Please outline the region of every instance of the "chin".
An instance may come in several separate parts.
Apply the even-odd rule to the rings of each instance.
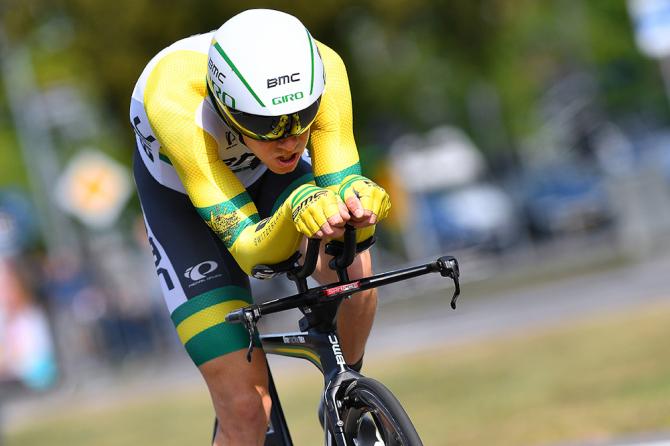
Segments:
[[[297,163],[293,166],[275,166],[269,167],[269,170],[276,174],[287,174],[292,172],[296,169],[298,164]]]

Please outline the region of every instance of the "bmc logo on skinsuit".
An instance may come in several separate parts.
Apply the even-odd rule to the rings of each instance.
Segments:
[[[216,270],[218,266],[217,262],[211,261],[206,261],[199,264],[189,268],[185,271],[184,276],[190,279],[191,281],[196,282],[206,278],[206,276]]]

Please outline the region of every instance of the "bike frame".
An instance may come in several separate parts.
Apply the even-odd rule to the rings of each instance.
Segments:
[[[324,398],[326,409],[324,420],[326,444],[329,444],[329,431],[336,446],[347,446],[339,411],[340,397],[350,382],[363,376],[348,367],[344,359],[336,329],[336,318],[340,302],[354,293],[405,280],[430,273],[439,273],[454,280],[455,288],[450,305],[455,308],[457,298],[460,293],[458,264],[455,258],[448,256],[440,257],[434,262],[419,266],[393,271],[355,280],[348,280],[346,268],[351,264],[356,253],[356,247],[353,228],[347,228],[344,247],[338,248],[330,266],[338,272],[339,282],[313,288],[307,288],[306,278],[314,271],[320,241],[310,239],[303,267],[296,266],[288,275],[298,285],[299,294],[273,300],[260,304],[254,304],[229,313],[225,320],[244,324],[250,334],[250,343],[247,357],[250,361],[254,338],[258,333],[256,325],[261,316],[299,307],[304,316],[299,322],[300,332],[273,334],[262,334],[258,336],[266,353],[304,359],[315,365],[324,376]],[[273,388],[273,403],[277,403],[278,414],[272,420],[282,424],[283,442],[291,442],[276,392]],[[264,273],[272,269],[261,265]]]
[[[342,430],[338,411],[336,410],[339,390],[344,389],[343,385],[362,376],[348,367],[341,352],[338,335],[334,332],[324,333],[313,329],[306,332],[261,335],[260,337],[263,348],[266,353],[304,359],[315,365],[322,373],[324,377],[324,396],[328,413],[325,417],[326,422],[334,434],[335,445],[342,446],[346,445],[344,434]],[[325,430],[327,436],[328,429]]]

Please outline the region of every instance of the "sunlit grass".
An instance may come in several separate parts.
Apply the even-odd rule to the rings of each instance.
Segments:
[[[412,417],[426,445],[536,445],[599,439],[642,432],[670,430],[670,306],[666,305],[574,323],[567,322],[558,327],[464,345],[368,361],[363,372],[382,381],[395,392]],[[205,388],[175,393],[151,394],[150,398],[134,398],[122,404],[85,409],[65,407],[60,411],[10,434],[7,444],[11,446],[28,446],[42,444],[75,446],[157,444],[166,445],[207,444],[211,431],[212,414]],[[320,378],[309,363],[287,372],[275,372],[285,409],[296,445],[316,445],[321,437],[316,416]]]

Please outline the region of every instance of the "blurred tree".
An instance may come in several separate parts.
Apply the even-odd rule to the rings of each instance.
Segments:
[[[5,0],[2,21],[12,40],[36,44],[59,39],[37,31],[58,16],[70,24],[72,43],[65,51],[41,50],[40,78],[44,83],[68,76],[76,78],[91,97],[96,97],[113,132],[121,135],[125,147],[132,147],[132,134],[125,124],[130,92],[142,68],[157,51],[181,37],[214,29],[230,16],[246,8],[265,7],[281,9],[300,17],[317,38],[335,48],[347,62],[353,93],[356,129],[361,145],[376,144],[385,147],[402,132],[425,129],[446,122],[466,128],[488,155],[512,149],[518,139],[539,126],[538,101],[551,85],[571,72],[587,71],[596,75],[599,96],[606,112],[622,118],[643,109],[666,120],[667,109],[658,71],[653,63],[642,58],[636,50],[624,0],[598,0],[586,1],[558,0],[539,2],[528,0],[384,0],[322,0],[319,5],[303,0],[288,4],[274,0],[233,0],[222,2],[176,0],[168,5],[156,0],[118,0],[112,3],[89,0]],[[489,110],[485,116],[475,110]]]
[[[126,117],[130,94],[135,82],[141,71],[152,56],[167,45],[186,36],[215,29],[229,17],[245,9],[255,7],[276,7],[297,15],[318,35],[330,32],[328,18],[336,15],[339,5],[334,1],[321,2],[318,8],[306,1],[296,2],[287,8],[285,2],[237,0],[222,2],[177,0],[166,7],[165,3],[157,0],[118,0],[114,2],[101,2],[86,0],[68,0],[67,11],[75,23],[78,33],[76,46],[87,58],[99,82],[104,88],[105,103],[109,105],[116,115]]]
[[[656,119],[667,119],[668,111],[668,99],[663,90],[663,82],[660,71],[655,61],[643,56],[635,44],[632,26],[625,1],[597,0],[584,3],[585,12],[588,16],[589,27],[584,39],[590,47],[590,55],[607,111],[618,119],[623,119],[632,114],[645,110],[646,117],[656,116]]]

